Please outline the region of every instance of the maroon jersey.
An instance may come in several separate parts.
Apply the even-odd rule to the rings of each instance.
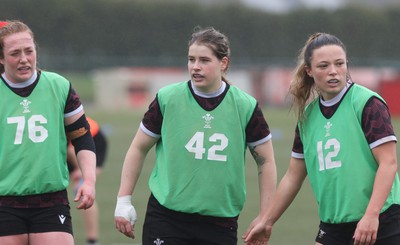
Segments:
[[[12,207],[19,208],[33,208],[46,207],[63,204],[69,204],[68,197],[66,189],[58,192],[42,194],[23,196],[0,196],[0,206]],[[33,91],[38,83],[40,79],[41,72],[38,70],[36,79],[33,83],[28,86],[19,88],[10,87],[7,82],[5,82],[3,77],[0,76],[3,83],[7,85],[14,93],[22,97],[26,97],[30,95]],[[69,94],[66,103],[64,114],[70,113],[79,108],[82,104],[78,95],[70,85]]]
[[[268,125],[258,104],[257,104],[255,108],[251,118],[246,127],[246,142],[250,143],[259,141],[269,136],[270,132]],[[148,130],[157,135],[161,135],[161,130],[163,118],[159,105],[157,97],[150,103],[148,111],[144,115],[142,122],[143,126]],[[215,97],[209,98],[202,97],[196,94],[193,90],[191,86],[189,80],[188,85],[192,94],[197,102],[204,110],[211,111],[217,107],[221,102],[224,98],[226,94],[229,89],[230,85],[228,83],[223,93]]]
[[[361,125],[366,139],[368,144],[372,144],[385,137],[390,136],[395,136],[393,127],[391,123],[391,117],[387,105],[383,101],[376,97],[372,97],[366,104],[363,111]],[[333,116],[340,104],[342,100],[334,105],[330,106],[324,106],[320,101],[319,105],[322,113],[327,119]],[[292,151],[294,153],[303,154],[303,145],[300,138],[299,133],[298,127],[295,128],[295,134]],[[346,94],[342,97],[346,96],[347,92]]]
[[[81,106],[82,104],[78,95],[72,87],[70,85],[70,89],[64,112],[64,114],[66,114],[72,112]],[[41,74],[40,70],[38,70],[36,79],[33,83],[26,87],[21,88],[17,88],[11,87],[6,83],[1,75],[2,82],[3,82],[16,94],[22,97],[26,97],[30,95],[38,83],[40,79]]]

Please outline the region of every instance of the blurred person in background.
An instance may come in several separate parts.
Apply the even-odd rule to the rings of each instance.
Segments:
[[[1,75],[0,88],[0,111],[1,119],[0,136],[1,140],[0,149],[0,244],[27,245],[41,245],[46,244],[69,245],[74,243],[67,188],[69,183],[69,175],[66,162],[67,154],[66,143],[71,140],[77,154],[78,164],[82,170],[83,182],[74,199],[78,209],[86,209],[91,207],[95,198],[95,150],[93,141],[80,99],[71,86],[70,82],[58,74],[42,70],[37,67],[37,48],[32,30],[24,22],[14,21],[0,21],[0,71]]]
[[[104,166],[105,161],[107,152],[107,139],[105,135],[97,121],[90,117],[86,117],[89,123],[90,127],[90,131],[94,141],[96,152],[96,176],[98,177],[102,170]],[[82,211],[85,229],[85,234],[87,245],[99,245],[99,209],[98,204],[95,200],[91,208]],[[83,182],[82,173],[79,167],[74,148],[72,144],[68,144],[67,159],[68,167],[70,174],[70,178],[74,186],[74,192],[76,192],[79,188]]]
[[[272,204],[266,216],[246,232],[243,238],[247,244],[267,244],[274,224],[289,206],[299,191],[307,175],[317,201],[320,223],[316,238],[316,244],[331,245],[364,244],[389,245],[400,244],[400,189],[397,171],[396,140],[388,107],[380,95],[360,85],[353,82],[349,74],[346,47],[336,36],[324,33],[315,33],[308,39],[299,56],[298,63],[290,89],[294,99],[294,104],[298,110],[298,120],[289,168],[280,183]]]
[[[203,29],[196,29],[188,45],[188,72],[191,80],[166,86],[160,90],[145,115],[126,155],[122,170],[121,180],[115,212],[115,223],[118,230],[130,238],[135,238],[134,227],[137,212],[131,203],[132,195],[139,177],[146,155],[151,148],[156,144],[156,162],[149,181],[151,193],[148,204],[143,230],[143,245],[164,244],[209,244],[232,245],[237,243],[238,216],[244,206],[246,189],[245,182],[245,154],[248,147],[257,164],[260,193],[260,215],[268,208],[276,186],[276,168],[270,130],[256,99],[227,82],[225,75],[230,64],[230,50],[228,37],[211,27]]]

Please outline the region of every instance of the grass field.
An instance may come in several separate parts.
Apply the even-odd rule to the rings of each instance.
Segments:
[[[137,109],[126,111],[105,112],[89,104],[85,109],[88,114],[97,119],[106,131],[109,139],[109,150],[103,173],[98,179],[96,191],[101,214],[100,219],[100,241],[102,245],[140,244],[143,220],[149,193],[147,182],[154,163],[155,156],[153,148],[146,160],[143,170],[133,197],[133,201],[138,215],[138,220],[136,224],[136,239],[132,240],[124,236],[115,229],[113,218],[122,165],[125,154],[136,131],[144,111]],[[316,234],[318,221],[316,204],[309,185],[308,180],[306,180],[298,196],[286,212],[276,224],[272,234],[271,244],[276,245],[301,244],[313,244],[314,238]],[[275,108],[265,107],[264,113],[272,131],[275,155],[278,168],[278,181],[282,177],[288,165],[292,144],[293,133],[295,125],[295,120],[288,108]],[[242,244],[240,237],[243,233],[253,218],[257,215],[259,198],[258,193],[257,174],[255,164],[250,155],[247,153],[247,201],[239,219],[239,240],[238,244]],[[71,204],[76,245],[85,244],[83,221],[75,204]],[[79,84],[73,84],[77,91],[82,96],[84,101],[91,96],[86,82],[85,85]],[[400,118],[394,118],[393,122],[398,136],[400,135]],[[397,144],[398,158],[400,150]]]

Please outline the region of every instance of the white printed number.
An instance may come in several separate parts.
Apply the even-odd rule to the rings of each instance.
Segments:
[[[323,148],[322,143],[323,145],[322,141],[317,142],[317,148],[319,164],[319,170],[322,171],[328,169],[337,168],[341,167],[342,164],[340,160],[338,161],[334,161],[331,159],[336,158],[340,150],[340,143],[337,139],[333,138],[334,139],[329,139],[325,144],[324,149]],[[329,150],[326,155],[324,158],[324,152],[323,150]]]
[[[41,124],[45,124],[47,123],[47,119],[46,119],[41,115],[32,115],[27,121],[28,135],[29,139],[33,141],[34,143],[38,143],[42,142],[48,137],[48,133],[47,129],[42,126]],[[14,144],[22,144],[22,141],[25,129],[26,123],[26,118],[23,116],[18,116],[16,117],[11,117],[7,118],[7,123],[10,124],[16,124],[16,132],[14,142]]]
[[[224,134],[216,133],[209,137],[209,142],[215,142],[219,144],[215,144],[208,149],[207,155],[207,159],[209,160],[222,161],[226,161],[228,156],[220,154],[217,154],[218,151],[223,151],[228,145],[228,139]],[[203,159],[203,155],[205,154],[206,150],[204,147],[204,132],[196,132],[194,136],[189,140],[185,147],[188,151],[195,154],[195,159]]]

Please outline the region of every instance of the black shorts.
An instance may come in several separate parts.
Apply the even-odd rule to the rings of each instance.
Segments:
[[[194,245],[205,245],[209,244],[218,245],[237,245],[237,239],[238,217],[226,218],[207,216],[177,212],[166,208],[157,201],[152,194],[149,199],[144,225],[143,230],[143,238],[142,245],[149,245],[159,244],[166,245],[185,245],[189,244]]]
[[[94,145],[95,143],[96,155],[96,167],[98,168],[102,168],[104,165],[107,154],[108,147],[107,140],[103,132],[101,130],[93,137]],[[67,160],[67,165],[69,173],[71,173],[74,169],[72,164],[70,164]]]
[[[327,245],[353,245],[353,238],[358,222],[352,222],[336,224],[332,224],[328,223],[320,222],[319,230],[315,241],[322,244]],[[400,244],[400,205],[393,205],[379,216],[379,226],[378,230],[377,239],[374,245],[387,245]]]
[[[42,208],[22,208],[0,207],[0,236],[5,236],[31,233],[58,232],[64,232],[73,234],[71,217],[70,212],[70,205],[59,205],[57,206]]]
[[[96,152],[96,166],[100,168],[103,167],[105,160],[107,152],[107,141],[105,136],[101,130],[99,130],[99,131],[93,138],[95,144]]]

